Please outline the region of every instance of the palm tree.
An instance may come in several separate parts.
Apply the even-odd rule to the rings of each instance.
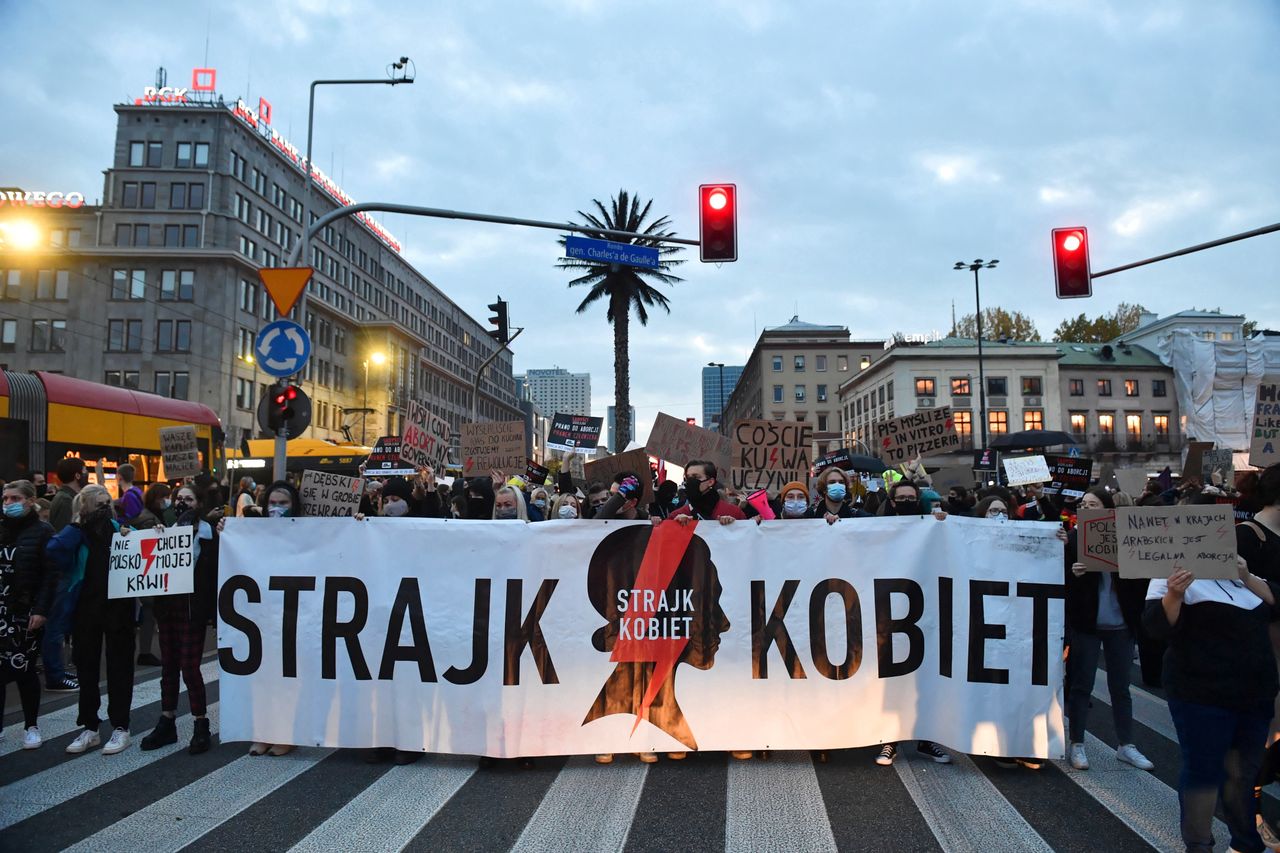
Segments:
[[[685,261],[672,256],[684,250],[681,246],[660,242],[660,238],[674,236],[674,232],[663,230],[671,224],[666,215],[646,223],[652,204],[652,199],[641,206],[639,199],[620,189],[608,208],[597,199],[592,200],[598,214],[577,211],[589,227],[638,233],[646,236],[625,241],[635,245],[656,248],[659,253],[659,268],[651,269],[571,258],[558,261],[557,268],[584,272],[581,276],[570,281],[568,287],[585,286],[591,288],[576,310],[581,315],[596,301],[607,299],[606,319],[614,328],[616,434],[624,447],[631,430],[629,383],[629,329],[630,313],[633,306],[641,325],[648,325],[649,308],[656,306],[670,313],[668,298],[653,286],[651,282],[671,285],[684,280],[669,273],[669,269]],[[621,242],[619,238],[587,230],[587,236]],[[563,235],[558,242],[563,246],[567,240]]]

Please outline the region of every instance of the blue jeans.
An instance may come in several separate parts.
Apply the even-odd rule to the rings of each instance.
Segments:
[[[1069,633],[1070,650],[1067,664],[1070,670],[1068,708],[1071,743],[1083,743],[1091,697],[1100,654],[1105,655],[1109,695],[1117,737],[1121,745],[1132,743],[1132,704],[1130,692],[1130,670],[1134,647],[1134,638],[1127,628],[1113,630],[1100,630],[1093,634],[1075,631]]]
[[[1274,707],[1272,700],[1260,702],[1250,711],[1238,711],[1168,698],[1168,705],[1178,736],[1182,759],[1178,788],[1181,813],[1181,833],[1188,853],[1208,853],[1213,850],[1212,822],[1220,791],[1225,821],[1230,833],[1231,846],[1242,853],[1262,853],[1266,849],[1256,829],[1256,804],[1253,788],[1263,756]]]
[[[45,683],[52,686],[63,681],[66,675],[63,653],[64,636],[70,632],[77,605],[81,586],[78,582],[68,590],[60,583],[54,602],[47,619],[41,652],[44,661]]]

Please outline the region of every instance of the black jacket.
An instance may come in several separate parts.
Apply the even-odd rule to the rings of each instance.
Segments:
[[[1064,551],[1065,616],[1068,629],[1073,631],[1092,634],[1097,632],[1097,614],[1101,585],[1101,572],[1088,572],[1077,578],[1071,568],[1077,560],[1077,530],[1071,530]],[[1144,579],[1121,579],[1117,573],[1112,572],[1111,582],[1116,594],[1125,623],[1136,637],[1142,620],[1148,582]]]
[[[861,518],[872,517],[869,513],[855,507],[846,500],[841,505],[838,512],[834,514],[841,518]],[[825,499],[819,498],[818,503],[810,507],[803,517],[810,519],[824,519],[828,511]]]
[[[14,575],[8,591],[8,605],[12,613],[47,616],[52,605],[59,577],[58,568],[47,557],[46,546],[53,533],[53,527],[40,520],[37,512],[29,511],[18,519],[4,518],[0,525],[0,547],[13,549],[12,556]]]
[[[80,523],[84,538],[83,543],[89,551],[76,612],[76,625],[101,626],[107,629],[120,629],[133,624],[137,598],[108,599],[108,578],[110,566],[110,550],[113,537],[117,529],[113,522],[114,516],[111,505],[105,504]]]
[[[157,621],[169,623],[187,621],[200,625],[209,623],[216,611],[217,570],[219,542],[215,527],[213,539],[200,540],[200,551],[193,570],[193,594],[154,596],[152,604]],[[200,520],[196,511],[192,510],[182,514],[175,526],[191,526],[198,537]]]

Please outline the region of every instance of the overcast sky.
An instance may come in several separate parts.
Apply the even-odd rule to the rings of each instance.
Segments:
[[[390,60],[408,54],[418,69],[414,86],[320,89],[316,117],[316,162],[355,197],[561,221],[624,188],[650,199],[682,235],[697,236],[696,185],[727,180],[739,185],[739,262],[716,267],[691,260],[678,270],[687,280],[669,290],[673,310],[632,329],[632,396],[642,440],[659,409],[679,417],[700,415],[700,367],[710,360],[741,364],[761,328],[801,319],[847,325],[857,339],[949,329],[953,298],[959,314],[973,311],[972,277],[951,270],[956,259],[1000,258],[1000,267],[983,276],[983,303],[1027,312],[1047,339],[1063,316],[1137,301],[1160,313],[1219,306],[1280,330],[1280,233],[1098,280],[1093,300],[1054,299],[1048,231],[1057,226],[1088,226],[1095,270],[1280,221],[1280,4],[1273,0],[1178,2],[801,2],[476,2],[419,4],[338,2],[102,3],[73,0],[53,5],[0,0],[5,49],[0,58],[0,185],[100,193],[116,130],[111,105],[138,97],[163,64],[173,85],[188,85],[192,67],[215,66],[222,95],[272,101],[275,126],[301,148],[305,143],[307,85],[315,77],[382,77]],[[495,294],[510,300],[513,324],[529,327],[516,344],[516,370],[557,366],[592,373],[595,415],[613,402],[612,337],[601,306],[576,316],[579,294],[566,288],[553,231],[383,216],[416,267],[480,321]]]

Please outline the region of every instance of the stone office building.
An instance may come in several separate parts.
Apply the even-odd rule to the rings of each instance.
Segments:
[[[254,366],[253,345],[258,330],[277,316],[257,277],[258,267],[282,265],[302,235],[305,172],[297,150],[272,129],[269,105],[230,104],[211,92],[191,92],[175,102],[150,98],[116,106],[117,131],[100,207],[3,209],[0,216],[35,222],[41,245],[24,253],[11,246],[0,252],[0,362],[15,370],[48,370],[206,404],[221,415],[230,448],[256,433],[255,406],[272,379]],[[361,409],[368,406],[367,439],[399,432],[410,400],[416,397],[458,429],[471,416],[473,383],[478,368],[497,346],[485,328],[403,258],[394,237],[365,215],[332,223],[313,238],[307,262],[315,269],[303,307],[291,315],[309,329],[313,350],[301,383],[314,402],[310,437],[342,441],[346,426],[360,442]],[[482,380],[476,408],[479,419],[525,419],[516,401],[510,352],[502,352]],[[351,199],[316,168],[310,214],[313,219]]]

